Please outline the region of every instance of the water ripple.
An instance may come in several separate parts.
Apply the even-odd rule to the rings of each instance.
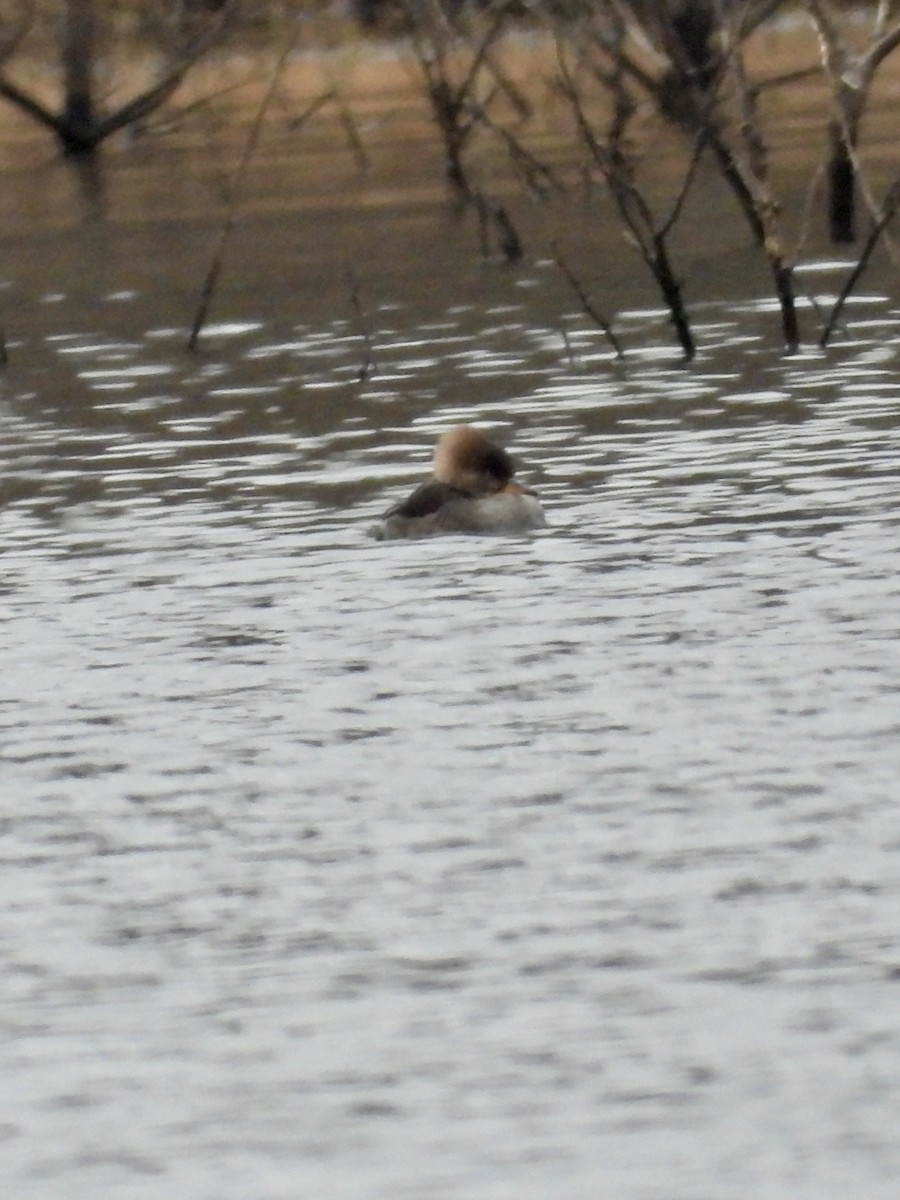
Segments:
[[[375,1196],[529,1195],[584,1192],[588,1159],[615,1194],[744,1196],[761,1177],[794,1181],[808,1145],[843,1165],[865,1145],[867,1196],[892,1196],[897,1181],[895,992],[900,952],[895,915],[900,666],[893,345],[858,322],[842,356],[773,357],[742,331],[734,307],[706,308],[698,363],[685,369],[658,340],[661,315],[635,310],[619,316],[636,350],[620,364],[568,315],[569,339],[510,304],[457,308],[422,326],[401,309],[378,310],[375,376],[360,382],[361,340],[343,323],[276,327],[260,320],[215,326],[201,361],[184,355],[177,331],[160,327],[129,341],[100,328],[46,339],[35,368],[3,377],[0,760],[4,779],[5,1069],[22,1084],[0,1138],[22,1195],[44,1196],[73,1185],[124,1196],[225,1194],[266,1195],[357,1194],[364,1169]],[[362,532],[369,520],[426,473],[434,436],[456,421],[479,421],[507,441],[546,503],[550,526],[533,539],[374,544]],[[748,1138],[773,1158],[761,1176],[746,1166]]]

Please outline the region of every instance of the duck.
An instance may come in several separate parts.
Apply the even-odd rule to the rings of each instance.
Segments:
[[[445,432],[437,441],[434,452],[432,477],[417,487],[405,500],[389,509],[369,533],[377,540],[409,539],[447,533],[517,535],[543,527],[546,522],[540,501],[533,491],[515,481],[515,465],[507,451],[494,443],[480,430],[471,426],[460,426]]]

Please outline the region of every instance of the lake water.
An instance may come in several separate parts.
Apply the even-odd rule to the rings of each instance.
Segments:
[[[183,348],[240,141],[145,140],[109,149],[101,197],[87,192],[42,138],[6,115],[2,283],[10,362],[0,381],[2,920],[1,1176],[19,1200],[52,1200],[70,1193],[123,1200],[528,1200],[604,1196],[625,1200],[893,1200],[900,1175],[900,698],[900,350],[890,278],[864,286],[832,351],[782,357],[762,274],[738,226],[709,219],[714,186],[703,182],[681,246],[700,351],[692,367],[677,363],[665,317],[614,229],[559,223],[616,316],[628,357],[618,364],[557,272],[536,214],[521,210],[531,249],[515,270],[479,263],[475,226],[447,209],[428,128],[386,89],[368,115],[373,165],[360,177],[332,115],[301,154],[284,141],[262,150],[199,354]],[[546,506],[549,528],[530,538],[371,543],[365,525],[424,475],[435,436],[462,421],[483,425],[511,447]],[[832,296],[842,273],[823,247],[803,275],[811,292]],[[365,351],[347,268],[353,267],[376,370],[360,383]]]

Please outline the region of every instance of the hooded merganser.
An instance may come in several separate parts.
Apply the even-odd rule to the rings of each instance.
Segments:
[[[434,451],[432,479],[422,484],[403,502],[391,508],[370,532],[378,540],[420,537],[440,533],[516,534],[544,526],[546,522],[539,500],[533,492],[514,481],[515,467],[507,451],[493,444],[480,430],[463,425],[445,433],[438,441]]]

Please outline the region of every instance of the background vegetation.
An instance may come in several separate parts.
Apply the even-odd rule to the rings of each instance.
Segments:
[[[349,9],[303,0],[10,0],[0,24],[0,96],[46,128],[66,156],[93,158],[110,135],[147,121],[170,100],[198,62],[250,47],[271,74],[238,173],[233,202],[203,295],[208,306],[246,171],[280,75],[299,46],[329,52],[337,40],[362,38],[361,27],[400,41],[418,79],[442,148],[445,175],[456,203],[477,213],[484,253],[515,262],[524,247],[511,210],[472,167],[472,146],[511,165],[524,193],[536,200],[576,185],[612,205],[630,243],[659,289],[684,357],[694,355],[694,341],[672,244],[688,197],[700,170],[717,172],[768,271],[788,351],[800,345],[795,268],[816,215],[824,213],[832,242],[860,246],[838,301],[821,319],[820,341],[831,337],[844,302],[886,234],[900,200],[900,174],[870,180],[862,154],[866,111],[881,68],[900,43],[900,15],[889,0],[851,7],[821,0],[571,0],[359,0]],[[780,194],[772,167],[774,145],[766,98],[814,78],[822,85],[828,152],[798,205]],[[810,57],[778,75],[762,69],[753,42],[789,17],[815,33]],[[645,129],[649,118],[664,125],[684,164],[676,189],[662,199],[647,189]],[[566,112],[570,153],[564,164],[547,154],[531,120],[543,94]],[[545,43],[547,70],[524,85],[509,68],[506,51],[524,31]],[[592,301],[569,262],[558,261],[586,312],[614,338],[611,322]],[[315,98],[303,121],[326,103],[339,103],[349,136],[355,136],[352,109],[333,86]],[[42,78],[25,77],[20,67],[26,61],[44,63]]]

